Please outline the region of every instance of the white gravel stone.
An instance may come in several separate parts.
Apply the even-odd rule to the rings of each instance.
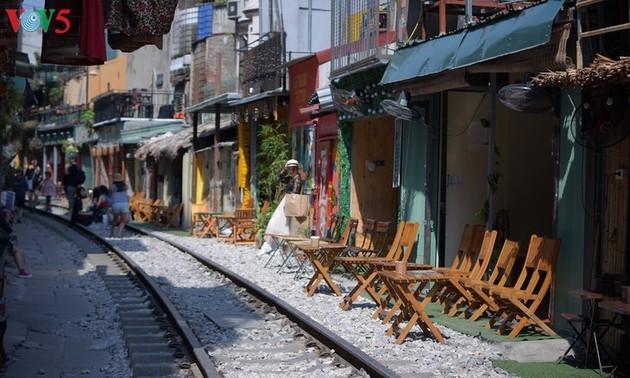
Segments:
[[[174,241],[189,248],[251,281],[295,307],[399,374],[406,376],[424,375],[450,377],[510,377],[509,373],[493,366],[491,360],[502,359],[502,349],[500,345],[486,342],[437,325],[447,340],[444,345],[425,337],[409,338],[403,345],[397,345],[394,339],[385,334],[387,327],[379,321],[370,320],[375,307],[372,302],[360,297],[349,311],[343,311],[338,307],[340,299],[321,286],[312,298],[306,297],[303,290],[311,274],[295,279],[293,273],[276,273],[276,267],[263,268],[269,256],[257,255],[258,249],[248,246],[235,246],[208,238],[201,239],[158,232],[160,236]],[[171,285],[173,300],[202,341],[219,338],[228,343],[231,336],[222,333],[204,314],[210,309],[219,307],[222,300],[228,300],[234,293],[208,280],[208,275],[190,274],[190,268],[203,269],[194,259],[151,239],[125,233],[124,239],[112,238],[112,243],[126,251],[150,274]],[[340,276],[334,276],[344,294],[354,286],[354,281]],[[248,376],[249,367],[241,365],[225,376]],[[312,366],[305,362],[304,374],[308,376],[326,376],[326,372],[311,370]],[[265,351],[261,349],[258,353],[246,355],[247,359],[265,359]],[[90,226],[91,230],[102,235],[107,235],[99,224]],[[215,345],[210,348],[219,354],[227,345]],[[287,325],[289,336],[292,329]],[[209,303],[206,297],[213,297]],[[416,328],[415,335],[421,334]],[[109,332],[106,327],[102,333]]]

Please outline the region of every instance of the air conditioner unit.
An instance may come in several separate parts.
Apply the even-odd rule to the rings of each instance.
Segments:
[[[227,4],[227,11],[228,19],[235,20],[239,19],[238,10],[238,1],[228,1]]]

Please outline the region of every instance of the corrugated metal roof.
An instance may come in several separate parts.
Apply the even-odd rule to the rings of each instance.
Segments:
[[[461,30],[455,33],[436,38],[410,47],[398,50],[391,59],[381,80],[380,84],[389,84],[438,73],[453,69],[466,67],[481,62],[527,50],[548,43],[551,36],[553,21],[563,5],[564,0],[549,0],[544,2],[481,25]]]

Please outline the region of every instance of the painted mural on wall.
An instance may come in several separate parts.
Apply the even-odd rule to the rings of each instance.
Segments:
[[[338,202],[337,193],[339,176],[337,167],[338,167],[337,161],[338,157],[335,152],[333,142],[331,141],[321,141],[318,161],[318,165],[320,168],[320,173],[317,186],[319,195],[316,197],[315,212],[316,210],[315,227],[319,235],[325,235],[329,225],[331,214],[338,212]]]

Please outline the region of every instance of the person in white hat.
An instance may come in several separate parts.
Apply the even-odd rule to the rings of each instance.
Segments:
[[[286,185],[286,193],[293,193],[300,194],[302,187],[302,178],[301,176],[299,163],[296,159],[291,159],[286,162],[284,167],[281,171],[278,176],[278,181]]]
[[[286,162],[284,167],[278,175],[278,181],[286,185],[286,193],[300,194],[302,189],[302,176],[299,163],[296,159],[291,159]],[[289,235],[291,230],[290,227],[290,222],[284,212],[285,198],[283,198],[272,215],[267,225],[265,234]],[[265,237],[265,241],[262,246],[258,254],[263,255],[270,253],[279,247],[271,237]]]

